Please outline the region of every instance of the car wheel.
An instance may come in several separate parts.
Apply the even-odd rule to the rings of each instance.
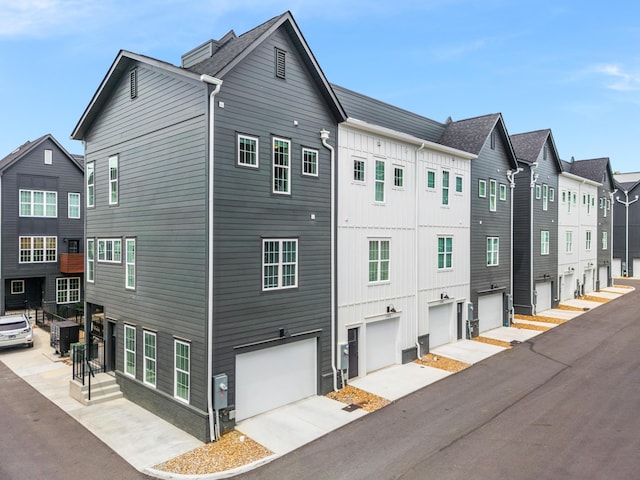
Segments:
[[[34,347],[34,343],[30,343],[29,345],[28,343],[28,348],[33,348]]]

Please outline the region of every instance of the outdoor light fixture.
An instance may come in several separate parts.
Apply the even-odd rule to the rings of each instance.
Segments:
[[[440,298],[441,300],[448,299],[449,299],[449,297],[447,293],[446,292],[442,292],[444,293],[441,293]]]
[[[388,313],[396,313],[396,310],[393,304],[391,304],[386,307],[387,314]]]

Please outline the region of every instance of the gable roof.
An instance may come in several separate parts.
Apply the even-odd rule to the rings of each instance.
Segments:
[[[83,157],[78,155],[72,155],[50,134],[46,134],[33,141],[28,141],[0,160],[0,174],[17,162],[27,154],[46,141],[49,140],[54,143],[59,150],[74,164],[81,170],[83,170]]]
[[[607,156],[602,158],[580,160],[575,160],[569,163],[568,171],[573,174],[602,184],[608,183],[610,188],[614,190],[614,180],[609,158]]]
[[[511,135],[511,141],[516,154],[517,160],[531,165],[536,161],[545,144],[549,140],[553,150],[552,154],[556,162],[557,171],[562,172],[562,164],[550,129],[541,130]]]
[[[513,167],[517,167],[516,155],[514,150],[503,119],[501,113],[496,113],[447,123],[445,129],[438,142],[451,147],[478,155],[485,144],[487,139],[495,128],[500,129],[506,142],[509,156],[509,160]]]

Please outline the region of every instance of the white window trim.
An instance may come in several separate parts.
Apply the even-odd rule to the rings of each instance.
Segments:
[[[319,152],[317,149],[313,149],[305,147],[302,147],[302,153],[301,160],[302,164],[301,167],[302,175],[316,177],[318,177],[319,163]],[[314,164],[315,172],[305,172],[305,158],[306,154],[313,154],[315,158]]]
[[[440,267],[437,260],[436,265],[438,271],[449,271],[453,270],[453,235],[438,235],[436,243],[437,255],[438,260],[441,254],[438,247],[439,239],[444,239],[444,249],[442,253],[444,261],[443,263],[443,267]],[[451,250],[447,252],[446,245],[446,241],[447,237],[451,239]],[[446,263],[447,255],[450,257],[451,265],[447,267]]]
[[[278,137],[273,137],[272,140],[272,193],[279,195],[291,195],[291,141],[287,139]],[[286,165],[282,165],[276,164],[275,157],[275,150],[276,142],[281,142],[286,143],[287,147]],[[276,169],[281,167],[286,175],[286,190],[276,190]]]
[[[589,230],[588,229],[585,233],[585,250],[587,251],[591,251],[592,243],[592,232]]]
[[[86,166],[86,207],[95,207],[95,166],[94,162],[89,162]]]
[[[487,184],[486,180],[480,179],[479,178],[478,185],[478,194],[479,198],[486,198],[487,196]]]
[[[123,351],[124,349],[123,358],[123,371],[125,375],[130,377],[135,378],[136,366],[136,329],[133,325],[124,324],[124,343]],[[127,332],[133,332],[133,349],[129,349],[127,343]],[[133,374],[128,369],[128,355],[131,354],[133,361]]]
[[[352,165],[352,183],[359,185],[366,185],[366,159],[362,158],[354,157]],[[356,162],[362,164],[362,180],[355,178],[356,168]]]
[[[506,201],[507,195],[507,186],[508,185],[500,183],[502,184],[499,184],[499,200],[502,201]]]
[[[393,169],[393,183],[392,188],[396,190],[404,190],[405,188],[405,167],[401,165],[392,165]],[[402,173],[401,172],[402,185],[396,185],[396,175],[397,171],[401,171]]]
[[[22,217],[45,218],[57,218],[58,196],[57,191],[30,190],[29,189],[19,189],[19,216]],[[34,212],[35,209],[34,196],[37,192],[43,194],[43,201],[42,205],[43,213],[42,215],[35,215]],[[29,204],[29,214],[23,214],[22,209],[23,204],[22,193],[28,192],[30,197]],[[54,215],[47,215],[47,206],[53,206],[54,208]],[[51,205],[47,201],[48,197],[51,193],[54,196],[55,202]]]
[[[492,213],[497,211],[497,194],[498,196],[497,187],[497,181],[493,179],[489,179],[489,209]]]
[[[54,263],[58,261],[57,252],[57,237],[51,236],[20,236],[18,245],[19,249],[18,255],[19,257],[19,263],[23,264],[34,263]],[[43,238],[43,260],[39,261],[34,261],[34,240],[37,238]],[[29,256],[31,260],[27,261],[24,261],[20,258],[22,257],[21,252],[24,250],[21,248],[22,244],[22,239],[24,239],[29,237],[30,241]],[[49,239],[54,239],[55,246],[53,250],[54,254],[54,258],[50,260],[47,260],[47,240],[51,240]]]
[[[487,237],[487,267],[499,266],[499,243],[500,237]],[[491,260],[495,258],[495,262]],[[495,245],[495,251],[494,247]]]
[[[374,202],[380,204],[385,203],[386,197],[386,163],[384,159],[376,158],[374,168]],[[380,201],[377,197],[377,190],[379,183],[382,187],[382,198]],[[383,170],[382,179],[378,179],[378,165],[381,164]]]
[[[535,197],[537,200],[541,199],[541,185],[536,184],[535,187]]]
[[[262,242],[262,291],[268,291],[298,288],[299,255],[298,239],[290,238],[283,239],[273,238],[265,238]],[[295,267],[294,273],[295,277],[295,282],[291,285],[284,285],[283,278],[284,265],[290,265],[293,263],[287,262],[283,262],[283,244],[286,242],[294,242],[296,250],[296,257],[294,265]],[[278,244],[278,262],[265,264],[265,247],[267,243],[271,243],[276,241]],[[278,271],[277,280],[277,285],[272,287],[265,287],[265,266],[276,266]]]
[[[547,184],[543,184],[542,187],[542,207],[543,211],[547,211],[548,209],[549,195],[549,188]]]
[[[174,398],[189,405],[190,401],[191,384],[190,377],[190,373],[191,361],[190,357],[191,351],[191,347],[190,343],[186,342],[176,339],[174,339]],[[177,345],[185,345],[188,349],[188,358],[189,370],[182,370],[178,368],[176,360],[177,354]],[[187,393],[187,397],[186,399],[182,397],[178,396],[178,373],[183,373],[187,376],[188,382]]]
[[[237,134],[237,165],[239,166],[257,169],[259,168],[259,138],[243,134]],[[255,142],[255,164],[243,162],[241,160],[241,139],[250,140]]]
[[[124,253],[125,261],[125,289],[136,290],[136,242],[135,238],[125,238],[125,249]],[[133,258],[132,261],[129,257],[129,246],[131,243],[133,246]],[[133,279],[132,283],[129,282],[130,273],[132,273]]]
[[[95,283],[95,256],[96,252],[95,247],[95,239],[87,239],[87,256],[86,254],[87,262],[87,272],[86,279],[88,283]]]
[[[604,231],[602,232],[601,243],[601,249],[603,250],[607,250],[608,248],[608,232]]]
[[[565,234],[565,253],[570,254],[574,253],[573,252],[573,231],[566,231]]]
[[[76,303],[80,301],[80,297],[81,285],[80,277],[60,277],[56,279],[56,304],[67,304]],[[70,288],[71,280],[77,280],[78,289],[74,289]],[[59,296],[61,292],[64,292],[66,301],[59,301]],[[72,292],[77,292],[77,300],[70,300]],[[64,288],[61,288],[61,284],[64,284]]]
[[[25,281],[23,280],[11,280],[10,287],[10,293],[13,295],[25,294]],[[19,286],[21,288],[16,289],[15,286]]]
[[[449,192],[450,194],[451,180],[451,172],[448,170],[442,170],[442,180],[441,184],[442,188],[441,197],[441,206],[450,206],[450,197]],[[446,197],[446,203],[445,200],[445,195]]]
[[[376,284],[381,284],[390,283],[391,279],[391,238],[367,238],[367,277],[369,285]],[[386,241],[388,244],[389,259],[385,260],[381,259],[381,253],[382,251],[381,244]],[[377,243],[378,258],[374,260],[370,259],[372,241]],[[375,262],[376,266],[376,279],[373,280],[369,279],[370,265]],[[381,266],[384,261],[387,261],[387,272],[388,278],[384,279],[381,278]]]
[[[48,149],[45,149],[44,152],[44,164],[47,165],[51,165],[52,163],[52,150]]]
[[[454,175],[454,194],[459,195],[464,195],[464,177],[461,175]],[[460,189],[458,192],[458,180],[460,180]]]
[[[68,195],[68,218],[71,219],[80,219],[81,217],[81,197],[80,193],[73,193],[69,192]],[[71,212],[72,207],[77,207],[78,212],[76,216],[72,215],[72,210]],[[72,198],[77,198],[77,205],[72,205]]]
[[[143,382],[147,385],[151,386],[155,388],[157,385],[157,377],[158,373],[157,368],[157,337],[156,333],[147,330],[143,330]],[[146,350],[147,343],[146,341],[147,337],[153,337],[154,341],[154,357],[149,357],[147,354],[147,348]],[[149,360],[154,364],[154,382],[148,381],[147,376],[149,370],[147,366]]]
[[[431,169],[427,169],[425,178],[426,184],[426,189],[430,191],[435,191],[437,188],[437,174],[436,170]],[[433,187],[429,186],[429,174],[433,174]]]
[[[97,241],[98,250],[97,261],[103,263],[116,263],[118,264],[122,262],[122,238],[99,238]],[[119,258],[115,260],[115,254],[116,250],[115,247],[116,243],[120,245],[119,252]],[[111,259],[107,259],[108,247],[111,244]],[[102,253],[102,259],[101,256],[101,251]]]
[[[109,157],[108,161],[109,189],[109,205],[117,205],[119,202],[119,155],[114,155]],[[112,171],[116,172],[115,173],[115,177],[112,179]]]
[[[541,247],[540,254],[543,255],[549,255],[550,243],[550,238],[549,231],[541,231]],[[544,238],[546,233],[546,242]]]

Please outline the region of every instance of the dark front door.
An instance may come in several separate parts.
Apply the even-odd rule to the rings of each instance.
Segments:
[[[359,328],[349,328],[348,331],[348,339],[349,373],[348,378],[356,378],[359,374],[358,365],[359,361],[358,350],[358,338]]]
[[[462,339],[463,333],[463,304],[464,303],[461,302],[457,303],[457,339]]]
[[[106,371],[116,371],[116,346],[117,342],[116,331],[116,323],[108,320],[108,330],[107,334],[108,348],[108,357],[106,360]]]

